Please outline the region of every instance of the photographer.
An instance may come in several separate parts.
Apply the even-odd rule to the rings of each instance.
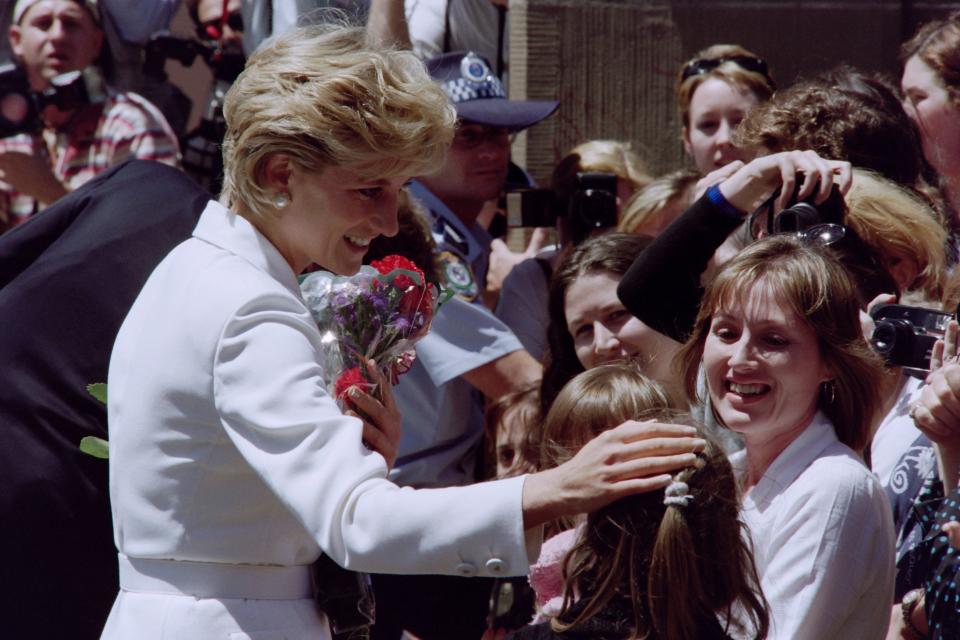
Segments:
[[[53,202],[107,168],[131,157],[156,161],[177,167],[179,156],[176,139],[163,117],[155,107],[136,94],[115,92],[107,88],[102,96],[97,95],[94,65],[101,53],[104,36],[95,2],[75,0],[19,0],[14,6],[9,36],[12,49],[26,76],[32,98],[39,107],[40,129],[19,134],[0,141],[0,173],[5,184],[0,201],[0,216],[4,227],[11,227]],[[37,95],[50,92],[56,78],[73,71],[83,71],[87,99],[65,104],[46,104],[36,99]]]
[[[505,277],[495,313],[516,335],[525,349],[538,359],[542,359],[547,349],[548,303],[549,280],[560,260],[561,251],[581,242],[591,235],[612,229],[618,222],[621,204],[626,202],[634,192],[646,186],[651,180],[639,155],[631,149],[628,143],[610,140],[592,140],[576,146],[555,165],[551,181],[552,190],[545,206],[527,206],[526,193],[513,194],[520,197],[521,221],[523,227],[556,227],[559,246],[533,254],[513,267]]]

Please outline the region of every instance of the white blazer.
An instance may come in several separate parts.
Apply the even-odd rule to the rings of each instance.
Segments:
[[[525,574],[537,541],[524,538],[521,506],[523,478],[440,490],[401,489],[387,480],[385,459],[361,445],[361,421],[343,415],[322,386],[319,334],[301,298],[295,275],[277,249],[248,222],[215,202],[209,202],[191,238],[174,249],[152,273],[118,333],[109,368],[110,485],[116,544],[121,555],[121,591],[104,632],[104,638],[327,638],[326,623],[309,601],[259,587],[255,593],[204,594],[203,577],[196,593],[145,587],[143,580],[124,580],[123,567],[153,559],[176,560],[163,566],[194,575],[193,568],[260,565],[286,567],[311,564],[322,551],[350,569],[384,573],[432,573],[491,576]]]

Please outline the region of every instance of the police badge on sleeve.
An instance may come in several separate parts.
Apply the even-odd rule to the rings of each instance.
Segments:
[[[438,259],[443,271],[447,287],[453,290],[458,298],[471,302],[477,300],[480,294],[479,286],[470,266],[463,258],[450,251],[443,251],[439,254]]]

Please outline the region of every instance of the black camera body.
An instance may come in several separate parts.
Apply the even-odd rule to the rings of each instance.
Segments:
[[[803,201],[797,199],[802,182],[802,174],[798,174],[798,180],[787,207],[772,216],[769,212],[780,193],[779,189],[754,213],[753,218],[767,210],[765,234],[798,233],[820,224],[830,224],[843,225],[846,211],[846,206],[838,187],[834,185],[828,198],[819,204],[814,202],[817,190]],[[761,235],[755,224],[751,223],[753,237]]]
[[[943,337],[948,322],[955,318],[953,314],[917,307],[895,304],[876,306],[869,314],[874,320],[875,326],[870,342],[874,348],[885,360],[888,365],[902,367],[906,373],[915,377],[923,378],[929,373],[931,352],[937,339]]]
[[[45,107],[52,105],[63,111],[70,111],[94,103],[103,101],[106,97],[106,88],[102,77],[96,67],[91,66],[81,71],[74,71],[61,74],[50,80],[50,86],[42,92],[38,93],[31,90],[25,71],[13,62],[0,64],[0,138],[23,133],[35,133],[42,129],[40,114]]]
[[[568,199],[561,198],[556,191],[548,189],[526,189],[506,192],[505,205],[509,227],[553,227],[561,217],[568,225],[575,244],[588,237],[593,231],[613,227],[617,225],[617,178],[615,174],[600,172],[578,172],[574,189]]]
[[[185,67],[191,66],[198,57],[210,68],[215,80],[221,80],[232,83],[244,68],[245,58],[241,52],[223,51],[216,46],[204,43],[194,39],[174,34],[168,31],[160,31],[152,35],[146,45],[143,69],[146,75],[162,80],[168,79],[165,69],[167,60],[175,60]]]

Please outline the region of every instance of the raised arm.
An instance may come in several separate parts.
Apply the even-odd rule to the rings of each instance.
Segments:
[[[701,278],[715,252],[752,211],[782,185],[776,208],[781,208],[792,195],[796,183],[801,183],[798,199],[804,199],[815,194],[816,203],[825,200],[836,183],[844,194],[851,184],[852,170],[848,162],[825,160],[811,151],[790,151],[760,157],[747,164],[733,163],[706,176],[698,186],[707,192],[642,252],[620,282],[618,294],[625,307],[635,316],[659,332],[679,341],[685,340],[693,325],[702,293]]]

